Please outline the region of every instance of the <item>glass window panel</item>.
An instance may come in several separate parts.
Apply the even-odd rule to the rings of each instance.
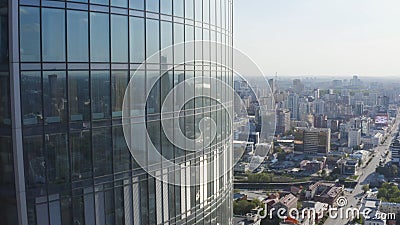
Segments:
[[[214,0],[210,0],[210,24],[215,25],[216,14],[215,9],[216,5],[216,1]]]
[[[173,3],[174,16],[184,17],[184,0],[174,0]]]
[[[90,44],[91,62],[108,62],[109,60],[109,14],[90,12]]]
[[[111,15],[111,39],[112,41],[111,46],[111,56],[112,62],[128,62],[128,47],[127,49],[128,43],[128,17],[126,16],[115,15]]]
[[[202,0],[194,0],[195,2],[195,20],[198,21],[202,21],[203,12],[202,11]]]
[[[180,44],[184,42],[184,25],[182,24],[175,23],[174,26],[174,45]],[[175,48],[174,55],[174,64],[178,64],[183,63],[184,57],[184,51],[182,47],[178,47],[180,48]],[[179,49],[180,51],[177,50]]]
[[[114,172],[118,173],[119,172],[129,171],[130,163],[131,156],[128,148],[126,143],[123,131],[122,126],[116,126],[112,128],[113,142],[113,151],[114,155],[113,159],[114,161]]]
[[[89,84],[89,76],[88,71],[69,71],[68,76],[68,88],[70,116],[70,121],[90,121],[90,107]]]
[[[85,223],[84,216],[85,218],[84,207],[84,201],[83,196],[74,196],[72,201],[73,219],[74,223],[84,225]]]
[[[29,7],[20,7],[20,57],[21,61],[36,61],[36,62],[40,61],[41,56],[40,53],[40,13],[39,8]]]
[[[129,3],[129,7],[135,9],[144,10],[144,0],[130,0]]]
[[[159,57],[155,56],[152,55],[156,54],[159,50],[159,21],[155,20],[148,19],[147,21],[146,19],[146,56],[147,58],[151,57],[150,61],[148,62],[154,63],[158,63],[159,61]]]
[[[159,12],[159,0],[146,0],[146,11],[155,12]]]
[[[209,16],[210,18],[209,8],[210,0],[203,0],[203,20],[205,23],[209,23]]]
[[[69,10],[67,12],[67,35],[68,57],[68,61],[73,62],[88,62],[88,12]]]
[[[144,31],[145,29],[144,22],[144,18],[130,17],[130,57],[131,57],[130,61],[134,63],[140,63],[144,62],[145,58],[145,35]]]
[[[93,141],[94,169],[94,175],[97,176],[101,176],[109,174],[111,174],[113,166],[112,159],[111,133],[109,127],[105,127],[101,128],[93,129]]]
[[[48,123],[53,123],[66,122],[67,118],[67,104],[66,75],[65,71],[57,71],[51,72],[46,70],[43,74],[43,85],[44,115],[45,123],[50,124]]]
[[[111,106],[110,101],[110,75],[108,71],[92,71],[91,76],[91,95],[92,101],[91,99],[92,109],[92,120],[98,120],[104,119],[110,117],[110,111]]]
[[[4,9],[0,14],[0,31],[2,35],[1,34],[0,45],[0,62],[3,63],[8,63],[8,21],[8,17],[7,6],[1,6],[5,8]]]
[[[45,155],[43,147],[43,135],[37,135],[35,136],[24,136],[23,140],[24,142],[24,153],[25,153],[24,157],[26,157],[25,164],[28,186],[30,188],[44,186],[46,182],[46,171]]]
[[[21,97],[22,105],[23,125],[34,125],[42,123],[43,114],[42,111],[42,81],[40,71],[34,72],[23,72],[21,75]]]
[[[124,215],[125,215],[124,204],[130,204],[130,199],[128,198],[125,199],[126,192],[124,192],[124,187],[116,187],[114,188],[115,192],[115,220],[117,225],[121,224],[121,225],[125,224]],[[131,217],[131,211],[128,211],[127,209],[127,218]]]
[[[48,8],[42,8],[42,47],[43,61],[52,61],[65,62],[65,10]]]
[[[92,156],[91,147],[90,130],[82,130],[80,131],[74,131],[70,133],[70,137],[71,159],[71,172],[72,180],[77,180],[90,178],[92,175]]]
[[[160,1],[161,7],[161,13],[169,15],[172,15],[172,0],[162,0]]]
[[[11,126],[11,121],[10,102],[10,91],[9,87],[10,83],[9,78],[9,74],[6,72],[1,72],[0,75],[0,123],[0,127],[7,126]]]
[[[161,49],[165,49],[171,47],[173,44],[173,42],[172,37],[173,39],[172,32],[172,23],[170,22],[166,22],[162,21],[161,24]],[[162,56],[162,63],[166,63],[171,64],[173,63],[173,60],[172,55],[170,49],[167,50],[169,51],[164,51]]]
[[[124,7],[125,9],[128,5],[128,0],[111,0],[111,6]]]
[[[105,191],[105,208],[106,224],[109,225],[113,225],[115,224],[115,220],[114,197],[114,190],[112,189]]]
[[[194,14],[193,4],[193,0],[185,0],[185,18],[192,19],[194,18],[193,12]]]
[[[14,175],[13,164],[12,145],[12,141],[11,136],[7,137],[8,136],[0,136],[0,151],[2,167],[2,170],[0,170],[0,177],[3,179],[0,179],[0,186],[5,187],[9,187],[14,188]]]
[[[110,0],[90,0],[90,3],[93,3],[103,5],[108,5],[109,1]]]
[[[128,77],[128,72],[126,71],[112,71],[112,75],[111,80],[112,78],[111,85],[112,92],[111,90],[111,95],[112,101],[111,99],[112,105],[112,117],[121,117],[122,115],[122,108],[123,100],[124,98],[127,85]]]
[[[47,155],[47,160],[46,164],[49,183],[55,184],[67,182],[69,179],[69,167],[68,146],[68,142],[66,133],[50,133],[45,135],[45,147]]]

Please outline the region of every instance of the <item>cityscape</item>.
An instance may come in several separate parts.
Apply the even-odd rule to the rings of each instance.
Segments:
[[[386,61],[388,64],[381,73],[390,75],[370,75],[377,72],[370,61],[361,54],[354,61],[365,59],[363,65],[350,69],[338,62],[321,63],[319,56],[314,55],[309,38],[300,39],[303,43],[297,47],[310,46],[310,53],[302,52],[304,58],[293,59],[280,44],[293,47],[294,35],[283,35],[274,43],[274,30],[269,30],[274,22],[277,34],[288,24],[294,25],[285,29],[297,29],[300,22],[310,22],[308,15],[320,15],[320,20],[329,24],[332,14],[342,7],[328,2],[328,8],[321,8],[330,20],[317,12],[319,2],[313,7],[304,0],[289,5],[286,0],[278,2],[255,0],[250,4],[246,0],[0,0],[0,225],[400,225],[400,81],[395,74],[399,72],[390,62],[393,62],[391,50],[376,65]],[[344,22],[339,18],[348,16],[348,10],[335,14],[338,26],[349,32],[355,24]],[[382,11],[394,22],[388,2]],[[382,9],[372,10],[376,4],[366,0],[373,16]],[[384,33],[389,44],[397,31]],[[350,0],[349,9],[360,6],[359,0]],[[325,26],[303,28],[324,32]],[[323,47],[314,47],[323,53]],[[381,24],[382,31],[389,27]],[[321,37],[312,33],[316,40]],[[292,11],[295,5],[299,12]],[[299,51],[292,49],[295,56]]]

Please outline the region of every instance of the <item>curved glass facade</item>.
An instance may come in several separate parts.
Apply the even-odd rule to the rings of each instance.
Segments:
[[[26,191],[27,221],[29,225],[81,225],[191,224],[230,224],[232,215],[231,204],[232,176],[229,163],[215,156],[222,151],[231,151],[231,139],[227,114],[212,101],[196,100],[186,105],[180,117],[182,128],[188,138],[195,138],[199,134],[198,121],[205,116],[213,118],[218,128],[217,136],[210,146],[205,146],[201,154],[189,154],[173,146],[161,130],[160,105],[167,93],[184,80],[192,77],[217,78],[229,84],[233,83],[233,71],[219,64],[232,65],[232,52],[229,48],[203,49],[187,49],[183,52],[174,52],[172,57],[159,56],[146,63],[145,69],[138,71],[139,66],[150,56],[171,45],[198,40],[218,42],[232,47],[232,0],[50,0],[19,0],[18,7],[19,66],[21,105],[22,138]],[[122,125],[122,105],[126,88],[133,74],[143,77],[143,88],[148,79],[166,67],[173,67],[153,88],[146,104],[146,121],[152,142],[164,156],[172,158],[182,165],[204,163],[201,161],[219,159],[199,174],[187,169],[177,172],[170,180],[201,180],[203,176],[216,178],[211,182],[193,186],[175,185],[158,180],[141,168],[131,155],[125,141]],[[192,57],[187,54],[203,55],[212,62],[193,62],[183,66],[173,64]],[[0,104],[0,119],[5,111]],[[213,92],[224,91],[211,86]],[[146,150],[147,142],[138,147]]]

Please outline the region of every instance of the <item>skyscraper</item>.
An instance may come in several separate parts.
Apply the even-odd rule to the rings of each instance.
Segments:
[[[218,61],[231,62],[232,58],[226,49],[194,49],[195,54],[201,54],[211,62],[193,63],[189,65],[174,65],[178,57],[189,58],[190,51],[174,52],[174,57],[165,58],[162,54],[145,64],[144,70],[136,71],[146,58],[171,45],[198,40],[218,42],[232,47],[232,0],[70,0],[8,0],[0,3],[0,64],[0,212],[2,224],[41,225],[171,224],[229,224],[231,219],[231,173],[223,170],[230,166],[216,161],[199,174],[186,170],[177,172],[171,180],[187,179],[198,180],[203,176],[212,177],[211,182],[194,186],[176,185],[161,181],[141,168],[131,155],[126,144],[121,120],[126,87],[134,74],[146,85],[146,80],[165,67],[173,67],[154,88],[146,102],[146,122],[154,145],[159,147],[163,153],[179,159],[182,165],[193,163],[212,162],[219,152],[231,150],[228,128],[224,127],[227,119],[219,108],[206,101],[210,105],[188,104],[182,120],[187,136],[193,138],[199,133],[194,122],[207,114],[215,119],[219,134],[210,147],[204,147],[202,154],[189,154],[169,143],[160,129],[159,109],[167,92],[183,80],[199,76],[221,79],[228,83],[234,83],[231,69],[212,63],[216,57]],[[144,143],[140,146],[145,153],[148,144]],[[133,102],[140,96],[132,96]]]

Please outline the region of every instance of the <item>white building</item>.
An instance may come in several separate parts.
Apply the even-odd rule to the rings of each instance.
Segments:
[[[348,135],[348,147],[350,147],[359,146],[361,143],[361,129],[350,129]]]

